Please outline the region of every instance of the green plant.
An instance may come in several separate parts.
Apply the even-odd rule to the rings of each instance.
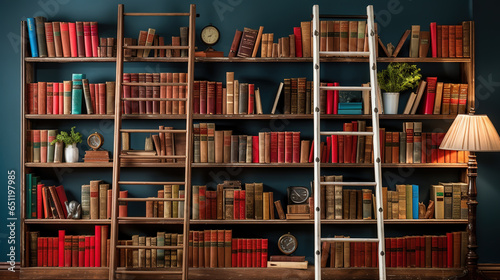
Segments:
[[[420,68],[413,64],[412,65],[405,63],[390,63],[386,69],[381,71],[377,73],[378,83],[381,89],[387,92],[402,92],[408,89],[415,88],[418,84],[422,76],[420,73]]]
[[[75,127],[74,125],[71,129],[70,133],[63,131],[61,131],[51,143],[51,145],[53,145],[57,142],[64,142],[66,146],[67,145],[71,145],[77,143],[81,143],[82,141],[82,135],[80,132],[76,132],[74,131]]]

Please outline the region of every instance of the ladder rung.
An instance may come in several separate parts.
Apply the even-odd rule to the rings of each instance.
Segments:
[[[187,98],[121,98],[122,101],[187,101]]]
[[[183,249],[183,246],[154,246],[136,245],[117,245],[116,248],[121,249]]]
[[[352,86],[320,86],[320,90],[335,90],[354,91],[360,91],[371,90],[371,87]]]
[[[134,221],[138,221],[143,223],[147,223],[152,221],[155,223],[163,223],[161,224],[179,222],[184,223],[184,218],[174,218],[154,217],[118,217],[116,218],[120,221],[128,221],[130,222]]]
[[[321,238],[321,241],[324,242],[379,242],[379,239],[375,238]]]
[[[164,130],[156,129],[120,129],[120,132],[137,133],[186,133],[186,130],[172,130],[162,129]]]
[[[118,198],[118,201],[134,202],[138,202],[155,201],[183,201],[186,199],[182,198],[164,198],[153,197],[149,198]]]
[[[123,46],[123,49],[161,49],[169,49],[178,50],[189,49],[189,46]]]
[[[320,135],[345,135],[350,136],[348,135],[355,136],[373,136],[374,134],[373,132],[369,132],[363,131],[364,132],[358,131],[336,131],[328,132],[324,131],[326,132],[320,132]]]
[[[143,155],[120,155],[120,158],[125,158],[144,159],[184,159],[187,157],[184,155],[164,155],[166,156],[158,155],[151,156]]]
[[[124,16],[190,16],[190,13],[123,13]]]
[[[185,185],[185,182],[156,182],[150,181],[152,182],[140,181],[119,181],[118,184],[121,185]]]
[[[368,52],[351,52],[333,51],[320,51],[319,54],[322,55],[340,57],[349,57],[358,56],[368,57],[370,53]]]
[[[173,275],[181,274],[184,273],[180,270],[170,270],[166,269],[162,270],[118,270],[118,268],[115,272],[115,273],[126,274],[136,274],[145,275],[149,274],[168,275],[166,274]]]
[[[376,186],[376,182],[320,182],[320,185],[329,185],[346,186]]]
[[[135,83],[130,82],[126,82],[121,84],[124,86],[187,86],[187,83],[139,83],[133,82]]]
[[[366,19],[369,17],[366,15],[341,15],[323,14],[319,14],[318,18],[319,17],[320,18],[341,19]]]

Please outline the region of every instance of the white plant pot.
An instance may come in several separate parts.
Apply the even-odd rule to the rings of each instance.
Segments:
[[[79,150],[76,146],[76,142],[75,144],[69,145],[68,144],[65,148],[64,154],[65,152],[65,161],[69,163],[71,163],[78,162],[79,156]]]
[[[383,98],[384,114],[396,114],[398,113],[399,93],[400,92],[384,92],[383,94]]]

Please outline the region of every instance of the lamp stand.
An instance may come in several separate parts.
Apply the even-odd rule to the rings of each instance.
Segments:
[[[468,207],[468,223],[467,227],[468,237],[468,251],[466,257],[465,270],[463,275],[450,278],[451,279],[460,280],[471,279],[469,280],[483,279],[487,279],[478,269],[478,256],[476,252],[477,248],[476,227],[476,212],[478,203],[476,199],[477,195],[476,183],[477,171],[477,164],[475,152],[470,152],[468,159],[468,166],[467,175],[469,180],[468,185],[468,199],[467,203]]]

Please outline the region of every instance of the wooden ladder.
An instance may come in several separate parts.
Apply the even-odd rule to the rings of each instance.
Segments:
[[[327,15],[319,15],[319,5],[313,5],[313,61],[314,115],[314,220],[314,232],[315,280],[321,280],[321,256],[322,242],[378,242],[378,257],[379,279],[386,280],[385,253],[384,222],[383,217],[381,165],[381,148],[379,142],[379,110],[376,98],[378,85],[377,80],[376,49],[377,43],[375,39],[373,6],[370,5],[366,7],[367,16]],[[377,238],[322,238],[321,229],[320,186],[366,186],[375,188],[376,202]],[[373,152],[374,160],[373,167],[375,180],[372,182],[320,182],[320,171],[321,167],[320,154],[320,136],[330,136],[331,135],[368,136],[373,137]],[[371,111],[373,132],[320,131],[320,90],[332,90],[355,91],[371,90]],[[324,51],[320,51],[320,18],[326,18],[330,19],[335,18],[354,18],[367,20],[368,40],[369,52]],[[327,56],[346,57],[360,56],[361,57],[368,57],[368,68],[370,79],[370,87],[348,86],[320,86],[320,59],[321,55]]]
[[[194,4],[190,5],[189,13],[124,13],[124,4],[119,4],[118,9],[117,32],[117,52],[115,106],[115,114],[112,192],[112,202],[110,248],[109,279],[115,279],[116,274],[130,275],[129,277],[136,275],[170,275],[177,280],[180,276],[184,280],[188,278],[188,239],[190,214],[191,170],[191,143],[192,113],[191,98],[193,89],[194,71],[195,27],[196,8]],[[173,182],[157,181],[124,181],[120,179],[121,159],[128,155],[121,155],[121,133],[183,133],[186,137],[186,146],[185,155],[171,155],[141,156],[140,159],[150,158],[159,159],[184,159],[185,170],[184,181]],[[187,67],[187,83],[139,83],[123,82],[123,71],[124,53],[125,49],[155,49],[188,50]],[[178,16],[189,17],[189,33],[188,46],[124,46],[124,16]],[[186,129],[122,129],[122,109],[120,104],[124,101],[136,102],[141,101],[180,101],[185,102],[186,113],[185,117]],[[119,222],[131,221],[136,224],[156,223],[156,219],[158,224],[183,223],[183,246],[143,246],[117,245]],[[181,269],[166,268],[142,269],[117,268],[117,249],[162,249],[166,250],[183,249],[183,256]],[[184,201],[184,217],[179,219],[171,218],[157,218],[153,221],[140,217],[118,218],[118,206],[121,202],[126,203],[130,201],[138,201],[142,202],[151,201]],[[185,192],[185,198],[119,198],[120,186],[130,186],[159,185],[183,185]],[[187,86],[186,98],[122,98],[122,88],[124,86]],[[164,164],[167,169],[168,164]]]

